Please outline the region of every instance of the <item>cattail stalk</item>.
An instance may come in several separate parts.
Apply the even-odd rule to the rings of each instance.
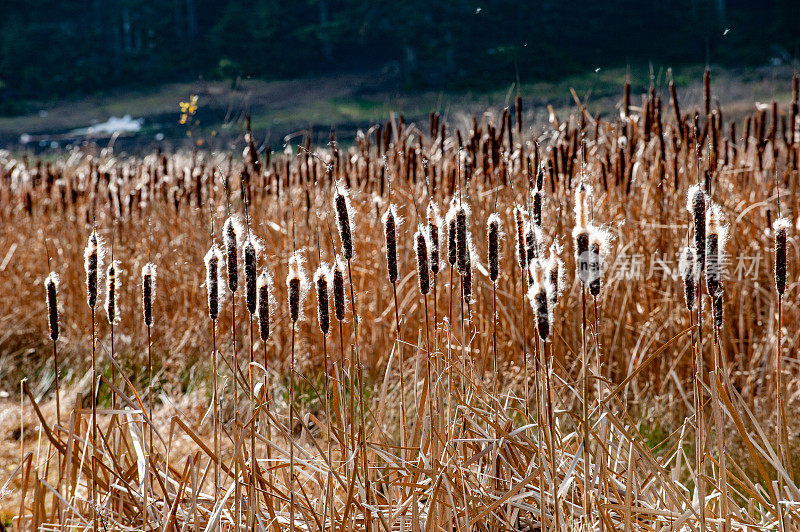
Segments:
[[[496,331],[497,327],[496,304],[496,296],[497,282],[500,270],[499,265],[499,250],[501,226],[500,216],[494,212],[489,218],[487,222],[488,257],[489,269],[489,276],[492,283],[492,336],[494,375],[493,382],[493,395],[497,396],[497,389],[498,371]]]
[[[394,302],[396,333],[396,337],[399,359],[399,371],[401,390],[401,419],[403,427],[403,432],[404,442],[407,437],[406,428],[405,387],[403,349],[401,339],[401,332],[399,316],[399,309],[396,286],[398,278],[397,249],[397,232],[398,218],[395,205],[391,204],[387,210],[383,217],[386,254],[387,272],[389,281],[392,285]]]
[[[61,422],[59,373],[59,367],[57,349],[57,342],[59,335],[59,320],[57,290],[59,282],[59,276],[51,271],[45,280],[46,299],[48,308],[48,320],[50,336],[53,348],[54,369],[55,375],[55,393],[56,399],[57,421],[59,425]]]
[[[96,330],[96,312],[98,271],[100,264],[101,243],[95,229],[93,229],[84,252],[87,293],[87,302],[92,314],[92,334],[91,338],[92,348],[91,360],[92,372],[91,408],[92,412],[92,446],[91,465],[92,475],[91,496],[93,511],[93,518],[92,522],[93,532],[97,532],[98,528],[97,501],[97,455],[96,448],[98,444],[97,433],[97,419],[96,415],[97,403],[96,391],[97,383],[96,350],[95,346]]]
[[[218,377],[218,362],[216,344],[216,323],[219,313],[219,267],[222,260],[222,253],[214,243],[205,256],[204,260],[206,268],[206,286],[209,317],[211,321],[212,345],[212,363],[213,397],[214,450],[216,455],[220,457],[221,431],[219,398]],[[216,460],[214,473],[215,497],[220,494],[220,473],[219,460]]]
[[[330,269],[327,264],[322,263],[315,272],[314,281],[316,289],[318,323],[322,337],[325,378],[325,408],[327,432],[327,455],[328,467],[332,467],[332,446],[331,425],[332,420],[330,408],[330,380],[327,346],[327,337],[330,327],[330,305],[329,301]],[[331,522],[332,526],[334,513],[332,507],[332,485],[329,478],[327,483],[326,508],[323,512],[323,524],[327,513],[327,508],[331,508]]]
[[[292,324],[290,372],[289,405],[290,409],[289,416],[288,433],[290,440],[290,504],[291,530],[293,526],[295,508],[295,488],[294,442],[292,440],[294,417],[295,359],[295,341],[297,324],[299,320],[306,283],[302,258],[296,251],[289,260],[289,270],[287,278],[288,298],[290,317]]]
[[[786,429],[786,417],[784,401],[783,366],[781,345],[782,311],[782,301],[786,286],[787,260],[787,232],[792,223],[786,218],[780,218],[773,223],[775,246],[775,284],[778,297],[777,336],[776,351],[776,378],[777,422],[776,426],[778,454],[780,463],[791,468],[790,461],[788,457],[788,433]],[[784,485],[779,479],[779,486]]]

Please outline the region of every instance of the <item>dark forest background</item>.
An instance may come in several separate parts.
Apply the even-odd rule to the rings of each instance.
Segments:
[[[583,69],[653,60],[673,64],[710,62],[737,66],[792,61],[800,47],[800,2],[787,0],[685,0],[649,2],[626,0],[544,0],[529,2],[505,0],[415,0],[395,1],[353,0],[239,1],[227,0],[3,0],[0,21],[0,100],[7,103],[21,98],[51,98],[80,95],[117,87],[140,86],[181,79],[254,77],[272,79],[357,70],[393,62],[400,70],[403,82],[409,88],[478,88],[500,81],[554,79]]]

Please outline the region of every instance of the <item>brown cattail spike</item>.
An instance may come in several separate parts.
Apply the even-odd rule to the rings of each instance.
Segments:
[[[448,262],[452,268],[456,263],[458,255],[457,250],[457,232],[455,211],[455,205],[448,212],[446,217],[447,233],[447,250]]]
[[[467,257],[468,250],[467,243],[467,210],[464,205],[459,205],[456,210],[455,216],[456,222],[456,240],[457,260],[458,270],[463,275],[466,271],[468,258]]]
[[[118,261],[113,261],[109,266],[106,273],[106,311],[109,324],[115,324],[119,321],[118,302],[119,282],[117,274]]]
[[[351,220],[351,208],[349,196],[347,191],[340,192],[338,186],[334,198],[334,205],[337,217],[337,223],[342,244],[342,253],[345,259],[349,261],[353,256],[353,246]]]
[[[383,217],[384,229],[386,252],[387,270],[389,282],[393,284],[397,282],[398,278],[397,249],[397,225],[398,219],[395,207],[392,203],[389,207]]]
[[[426,231],[424,227],[420,226],[414,236],[417,268],[418,285],[421,295],[427,295],[430,289],[429,265],[428,260],[428,249]]]
[[[708,294],[714,297],[721,289],[724,259],[724,249],[727,236],[727,226],[723,223],[721,208],[717,205],[712,203],[707,210],[706,239],[706,279]]]
[[[501,234],[501,221],[498,213],[493,213],[489,218],[487,222],[488,259],[489,271],[489,277],[492,282],[496,282],[499,277],[499,250]]]
[[[59,336],[59,319],[57,297],[57,290],[59,282],[59,276],[52,272],[45,279],[46,298],[48,307],[49,328],[51,340],[55,342]]]
[[[219,299],[220,295],[219,286],[219,278],[220,276],[219,267],[222,260],[222,253],[215,243],[209,250],[205,256],[206,274],[206,283],[208,304],[209,316],[211,320],[217,320],[219,313]]]
[[[238,236],[240,232],[239,223],[233,217],[229,217],[224,224],[223,229],[223,233],[225,248],[228,279],[228,287],[233,294],[238,290],[238,273],[237,258]]]
[[[301,317],[302,301],[304,297],[307,283],[303,266],[303,257],[296,251],[289,260],[289,269],[287,277],[288,297],[291,322],[297,323]]]
[[[258,276],[257,283],[257,292],[258,296],[257,307],[260,337],[262,341],[268,340],[270,335],[270,316],[273,305],[272,290],[272,280],[268,272],[265,270]]]
[[[328,265],[323,262],[318,268],[314,276],[314,281],[316,289],[318,312],[318,324],[323,335],[327,335],[330,327],[330,318],[328,289],[330,281],[330,269]]]
[[[527,255],[525,244],[525,212],[523,208],[518,205],[514,206],[514,218],[516,230],[516,250],[518,266],[524,271],[526,267]]]
[[[705,268],[706,254],[706,201],[705,194],[699,185],[694,185],[688,190],[687,201],[687,209],[692,216],[694,231],[695,250],[697,266],[699,272],[703,272]]]
[[[344,322],[346,310],[346,305],[344,283],[344,267],[339,259],[334,263],[333,270],[333,289],[335,317],[340,322]]]
[[[531,285],[528,291],[528,297],[535,316],[538,335],[543,340],[547,340],[551,332],[552,317],[550,301],[552,300],[552,287],[549,282],[545,279],[545,269],[544,265],[540,259],[535,259],[529,266],[529,274],[532,281]]]
[[[467,234],[467,244],[466,261],[464,269],[462,273],[463,293],[464,301],[468,304],[470,304],[472,300],[472,256],[474,252],[471,238]]]
[[[87,245],[84,252],[84,263],[86,275],[87,299],[87,303],[90,308],[94,308],[97,303],[97,293],[98,271],[100,263],[102,247],[100,239],[96,231],[93,230],[89,237]]]
[[[432,202],[428,206],[427,213],[428,229],[429,253],[430,269],[434,277],[440,270],[440,232],[441,218],[438,207]]]
[[[253,238],[250,234],[248,237],[243,250],[244,260],[245,286],[246,304],[248,311],[251,315],[255,315],[257,308],[257,288],[256,284],[257,254],[257,248]]]
[[[776,289],[779,295],[783,296],[786,286],[787,262],[787,231],[791,226],[791,222],[785,218],[779,218],[774,222],[773,227],[775,234],[775,279]]]
[[[146,326],[151,327],[153,323],[153,305],[155,294],[156,272],[156,266],[151,263],[146,263],[142,269],[142,305],[143,319]]]

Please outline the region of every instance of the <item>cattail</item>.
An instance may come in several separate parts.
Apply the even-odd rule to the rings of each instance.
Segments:
[[[100,262],[102,250],[102,243],[96,231],[97,230],[93,230],[89,237],[87,245],[84,252],[84,262],[86,274],[87,300],[88,306],[93,309],[97,303],[97,292],[98,270],[100,266]]]
[[[601,287],[603,258],[607,251],[610,241],[610,234],[604,229],[590,226],[589,249],[589,253],[588,257],[589,263],[589,292],[593,297],[597,297],[600,293]]]
[[[59,282],[59,276],[52,272],[45,279],[46,296],[48,308],[49,328],[51,340],[55,342],[58,338],[59,334],[59,319],[57,301],[57,289]]]
[[[219,279],[220,275],[219,268],[220,263],[223,259],[221,251],[217,245],[213,244],[205,256],[206,274],[206,282],[209,314],[210,320],[217,320],[219,313],[219,298],[220,294],[219,287]]]
[[[783,295],[786,285],[787,253],[786,254],[787,236],[787,231],[791,226],[791,222],[785,218],[779,218],[774,222],[773,227],[775,234],[775,277],[776,289],[779,295]]]
[[[499,276],[499,246],[501,235],[501,221],[498,213],[494,213],[487,220],[488,261],[489,265],[489,277],[492,282],[496,282]]]
[[[430,267],[431,271],[434,276],[440,271],[440,247],[439,249],[441,217],[436,203],[431,202],[428,206],[427,213],[428,228],[429,254]]]
[[[274,300],[272,294],[272,278],[265,269],[258,277],[256,282],[257,286],[257,307],[259,326],[260,337],[263,342],[269,339],[270,333],[270,317],[271,309],[274,305]]]
[[[351,215],[352,208],[350,202],[349,193],[345,190],[343,193],[339,191],[339,187],[337,187],[334,197],[334,204],[337,216],[337,223],[342,244],[342,253],[345,259],[349,261],[353,256],[353,243],[352,238]]]
[[[329,266],[323,262],[317,269],[314,276],[314,281],[316,288],[318,311],[318,321],[320,329],[323,335],[327,335],[330,327],[329,301],[328,290],[331,275]]]
[[[471,296],[472,294],[472,262],[474,251],[473,245],[470,237],[467,234],[467,248],[465,265],[462,274],[463,293],[464,301],[468,304],[470,304],[472,300]]]
[[[526,222],[525,242],[526,252],[526,265],[528,265],[535,259],[539,258],[543,239],[541,228],[532,223],[530,220]]]
[[[258,250],[256,244],[252,235],[248,235],[247,240],[243,248],[244,262],[245,285],[246,303],[248,311],[251,315],[255,315],[257,308],[257,293],[256,270],[257,254]]]
[[[679,269],[684,283],[684,289],[685,303],[687,310],[691,311],[694,306],[696,291],[696,271],[695,252],[691,246],[686,246],[683,250],[680,261]]]
[[[573,236],[575,244],[575,256],[579,279],[584,285],[588,282],[590,275],[589,252],[589,238],[590,230],[587,204],[591,195],[591,189],[583,183],[576,190],[574,207],[575,217],[575,226],[573,230]]]
[[[703,272],[705,267],[706,257],[706,201],[705,194],[699,185],[694,185],[689,188],[687,196],[687,209],[692,216],[693,221],[696,259],[699,272]]]
[[[713,298],[713,309],[714,313],[715,327],[718,329],[722,327],[724,319],[724,291],[720,288],[719,290]]]
[[[563,283],[564,268],[563,263],[559,256],[562,249],[560,245],[553,243],[550,250],[550,254],[546,266],[546,279],[549,283],[551,289],[550,294],[550,303],[553,308],[557,304]]]
[[[532,279],[531,285],[528,291],[528,297],[536,319],[537,331],[542,340],[546,340],[550,336],[552,319],[550,302],[551,298],[549,293],[552,289],[549,282],[545,279],[545,269],[540,259],[535,259],[529,266],[529,274]]]
[[[239,223],[233,217],[229,217],[224,224],[223,229],[223,234],[226,256],[228,280],[228,286],[231,292],[234,293],[238,290],[238,276],[237,257],[238,235],[241,233]]]
[[[514,210],[514,216],[516,231],[516,250],[518,265],[522,270],[526,270],[527,255],[525,243],[525,211],[520,205],[515,205]]]
[[[155,295],[156,267],[154,263],[147,263],[142,268],[142,309],[144,322],[146,326],[151,327],[153,323],[152,310]]]
[[[305,271],[303,267],[303,259],[299,252],[295,252],[289,260],[289,269],[287,277],[288,296],[291,322],[297,323],[301,316],[302,301],[305,295],[307,281],[305,277]]]
[[[393,284],[397,282],[398,276],[397,253],[397,236],[396,232],[398,219],[394,204],[390,204],[383,217],[386,251],[387,269],[389,282]]]
[[[118,261],[112,261],[107,270],[106,275],[106,311],[109,324],[115,324],[119,322],[118,302],[119,282],[117,274]]]
[[[448,212],[446,217],[447,233],[447,242],[448,262],[452,268],[457,262],[457,234],[455,210],[455,206],[452,206]]]
[[[456,240],[457,258],[458,270],[463,275],[466,271],[467,263],[468,259],[467,255],[468,251],[467,240],[467,208],[463,205],[459,205],[456,210],[455,216],[456,222]]]
[[[727,228],[722,219],[722,212],[718,205],[711,203],[707,210],[706,237],[706,281],[708,294],[714,297],[721,289],[721,284],[723,269],[723,264],[724,248],[727,237]]]
[[[333,267],[333,293],[335,316],[338,322],[343,322],[345,318],[346,308],[346,304],[344,284],[344,267],[340,260],[335,260]]]
[[[532,204],[533,219],[536,226],[541,227],[542,225],[542,195],[540,190],[536,190],[533,195]]]
[[[414,236],[417,267],[417,273],[419,290],[422,295],[427,295],[430,289],[429,267],[428,258],[428,248],[425,228],[421,224]]]

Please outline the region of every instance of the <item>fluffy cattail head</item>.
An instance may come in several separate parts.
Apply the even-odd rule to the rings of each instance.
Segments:
[[[421,294],[426,295],[430,289],[430,284],[428,254],[428,245],[427,241],[426,230],[424,226],[420,225],[414,236],[417,269],[418,285]]]
[[[434,276],[440,271],[440,237],[441,217],[438,206],[434,202],[430,202],[427,209],[429,251],[430,269]]]
[[[343,186],[337,186],[334,197],[334,206],[337,218],[337,223],[342,244],[342,253],[345,259],[349,261],[353,258],[353,251],[352,228],[351,224],[353,216],[349,193]]]
[[[686,246],[682,251],[679,268],[684,285],[685,304],[687,309],[691,311],[694,306],[696,291],[696,261],[694,249],[690,246]]]
[[[457,240],[456,215],[456,209],[455,205],[452,205],[446,216],[447,234],[447,246],[448,262],[452,268],[457,262]]]
[[[142,309],[144,322],[146,326],[150,327],[153,323],[153,315],[152,311],[155,294],[156,282],[156,266],[152,263],[147,263],[142,268]]]
[[[526,229],[525,236],[526,258],[526,265],[529,265],[533,260],[541,257],[542,253],[542,248],[544,240],[544,236],[540,227],[528,220],[525,225]]]
[[[260,247],[259,243],[251,233],[247,238],[243,248],[244,264],[245,283],[246,305],[249,313],[252,315],[256,314],[257,308],[257,272],[257,258]]]
[[[394,204],[390,204],[383,217],[386,250],[387,270],[389,281],[393,284],[397,282],[398,278],[397,249],[397,227],[399,224],[399,218]]]
[[[346,308],[346,304],[344,284],[344,266],[340,258],[334,261],[332,278],[335,316],[338,322],[342,322],[345,320]]]
[[[590,219],[590,207],[592,195],[592,190],[590,186],[584,183],[581,183],[576,190],[574,204],[575,222],[575,226],[578,231],[587,229]]]
[[[303,301],[307,287],[307,280],[304,265],[304,260],[302,256],[299,252],[295,252],[289,259],[289,269],[287,277],[288,296],[291,322],[295,323],[300,319]]]
[[[468,211],[467,207],[462,204],[457,206],[455,215],[456,223],[456,237],[457,263],[459,272],[463,275],[466,271],[468,258],[467,227],[467,221]]]
[[[773,227],[775,234],[775,280],[777,293],[783,296],[786,286],[787,260],[787,231],[791,226],[791,222],[785,218],[780,218],[774,222]]]
[[[268,340],[270,335],[270,321],[271,313],[275,305],[272,277],[266,269],[258,276],[256,283],[257,287],[257,307],[260,337],[262,341]]]
[[[472,287],[472,268],[473,262],[477,262],[475,255],[476,253],[472,241],[471,236],[467,233],[467,244],[466,261],[464,269],[462,273],[463,294],[464,300],[468,305],[472,300],[473,285]]]
[[[84,263],[86,275],[87,299],[88,306],[93,309],[97,305],[98,281],[98,271],[101,265],[103,256],[103,249],[102,240],[94,229],[89,237],[87,245],[84,252]]]
[[[694,185],[689,188],[687,196],[687,209],[692,217],[694,231],[695,249],[697,265],[701,273],[704,269],[706,260],[706,200],[705,193],[699,185]]]
[[[46,277],[44,284],[46,291],[46,297],[48,308],[49,328],[51,340],[56,341],[59,335],[59,321],[57,297],[57,290],[59,282],[59,276],[52,272]]]
[[[707,287],[709,295],[714,296],[722,287],[721,283],[723,275],[724,255],[724,250],[727,237],[727,226],[724,222],[723,215],[721,209],[718,205],[711,203],[707,209],[706,232],[706,267],[705,267]]]
[[[206,283],[208,304],[209,316],[211,320],[217,320],[219,313],[220,285],[220,264],[223,259],[222,252],[216,244],[213,244],[205,256],[204,260],[206,267]]]
[[[562,247],[554,242],[550,249],[550,253],[546,265],[546,274],[545,278],[550,284],[550,302],[552,308],[557,304],[560,293],[564,283],[563,278],[565,272],[563,262],[560,257]]]
[[[488,261],[489,269],[489,277],[492,282],[496,282],[499,277],[500,268],[499,263],[500,258],[499,253],[501,236],[501,219],[497,213],[493,213],[487,220]]]
[[[542,194],[540,190],[536,190],[533,195],[532,202],[532,206],[533,220],[536,226],[541,227],[542,225]]]
[[[588,258],[589,274],[588,281],[590,294],[596,298],[600,293],[602,277],[602,272],[604,259],[608,251],[610,242],[610,234],[604,229],[590,226],[589,237],[589,247]]]
[[[514,208],[514,218],[516,230],[516,250],[518,266],[524,271],[526,269],[527,259],[527,255],[525,243],[525,220],[526,214],[524,208],[517,204]]]
[[[721,328],[724,322],[724,292],[720,287],[720,289],[713,298],[714,325],[717,329]]]
[[[106,274],[106,311],[109,324],[114,324],[118,323],[120,318],[119,314],[118,303],[119,284],[118,271],[119,261],[112,261],[109,265]]]
[[[532,282],[528,290],[528,297],[536,319],[537,331],[541,340],[547,340],[551,332],[552,318],[551,293],[552,287],[546,277],[546,270],[542,260],[537,258],[532,261],[529,266],[530,275]]]
[[[318,311],[318,324],[323,335],[327,335],[330,327],[329,298],[329,286],[331,278],[330,268],[326,263],[322,263],[315,272],[314,278],[314,282],[316,290]]]
[[[237,254],[238,240],[241,233],[241,226],[237,219],[233,217],[229,217],[224,224],[223,229],[223,236],[225,249],[228,281],[228,287],[233,294],[238,290],[238,275]]]

